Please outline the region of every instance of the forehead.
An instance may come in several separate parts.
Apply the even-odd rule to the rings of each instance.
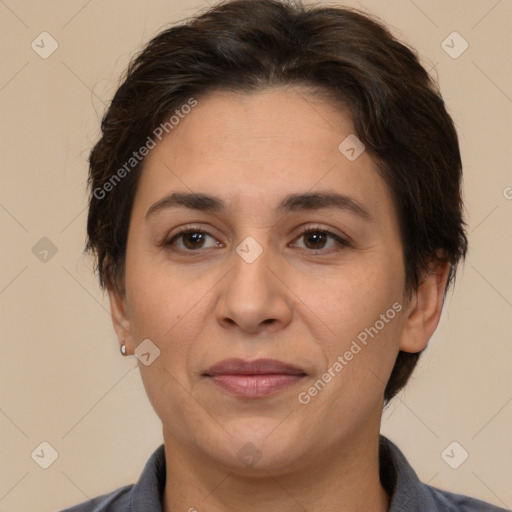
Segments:
[[[227,205],[243,206],[243,201],[252,201],[260,207],[279,203],[284,195],[319,190],[331,190],[350,195],[361,202],[369,202],[375,215],[390,215],[390,200],[386,185],[382,180],[371,157],[364,151],[354,160],[349,160],[339,147],[348,137],[354,137],[352,123],[347,115],[323,98],[311,95],[308,90],[297,87],[267,89],[250,95],[216,91],[198,99],[198,105],[178,123],[146,157],[137,195],[146,203],[160,198],[174,190],[185,192],[206,192],[224,198]]]
[[[333,110],[333,105],[320,98],[311,96],[306,89],[289,86],[262,90],[258,92],[239,94],[221,91],[216,91],[198,100],[198,105],[179,125],[167,138],[167,147],[175,150],[177,145],[183,150],[176,153],[177,160],[184,156],[189,164],[196,158],[203,158],[206,152],[234,162],[243,162],[247,165],[252,163],[276,161],[299,161],[307,155],[310,162],[322,152],[327,156],[336,154],[337,145],[333,148],[333,139],[338,140],[343,133],[352,133],[352,125],[347,116]]]

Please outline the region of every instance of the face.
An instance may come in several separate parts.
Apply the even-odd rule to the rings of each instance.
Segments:
[[[147,155],[132,210],[126,254],[126,295],[109,292],[117,331],[131,353],[147,338],[151,364],[138,364],[149,399],[163,424],[165,442],[187,452],[240,471],[248,468],[246,455],[261,458],[257,468],[276,472],[307,465],[314,457],[325,460],[333,451],[364,442],[378,433],[384,389],[399,350],[420,351],[435,328],[440,288],[434,288],[419,302],[416,295],[407,308],[403,302],[404,268],[398,222],[388,190],[365,150],[355,160],[351,151],[343,153],[338,146],[354,131],[347,116],[305,90],[291,87],[271,89],[245,95],[216,92],[198,100],[197,106]],[[249,363],[262,359],[278,360],[273,367],[225,366],[223,375],[217,374],[210,367],[233,357]],[[431,305],[431,316],[419,310],[419,305]]]

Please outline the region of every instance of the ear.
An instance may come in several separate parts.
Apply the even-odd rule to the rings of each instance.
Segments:
[[[413,293],[405,315],[405,322],[401,338],[399,347],[401,351],[413,353],[422,351],[427,345],[429,340],[434,333],[437,327],[441,316],[443,304],[443,297],[449,273],[450,267],[449,262],[436,262],[431,265],[429,273],[426,277],[420,284],[417,291]]]
[[[111,315],[114,329],[118,338],[120,345],[124,343],[126,347],[126,355],[132,354],[135,347],[133,341],[130,318],[126,300],[126,295],[118,290],[115,286],[109,286],[107,290],[109,297],[111,309]]]

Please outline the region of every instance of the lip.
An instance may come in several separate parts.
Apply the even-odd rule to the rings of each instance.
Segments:
[[[262,398],[279,392],[301,380],[306,374],[303,369],[281,361],[270,359],[260,359],[253,361],[245,361],[241,359],[227,359],[213,365],[203,374],[213,383],[236,397],[245,398]]]
[[[247,375],[282,374],[292,375],[305,374],[303,369],[281,361],[272,359],[259,359],[252,361],[248,361],[238,358],[232,358],[223,360],[215,364],[205,371],[205,375],[210,376],[222,375],[226,374]]]

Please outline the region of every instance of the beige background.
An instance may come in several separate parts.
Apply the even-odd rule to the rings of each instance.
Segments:
[[[54,511],[137,480],[148,457],[162,441],[160,423],[147,400],[134,359],[120,357],[106,302],[91,271],[92,262],[81,254],[85,238],[87,153],[99,135],[99,120],[130,57],[161,28],[206,6],[205,0],[140,1],[112,0],[72,1],[0,0],[0,129],[1,159],[0,222],[2,237],[0,288],[1,325],[0,390],[0,508],[1,512]],[[479,497],[504,507],[512,507],[512,340],[512,248],[510,222],[512,218],[512,120],[512,31],[512,2],[508,0],[366,0],[344,2],[374,13],[390,24],[395,33],[418,49],[427,68],[439,78],[445,100],[458,128],[465,169],[465,194],[470,235],[470,255],[444,311],[442,321],[407,390],[397,398],[384,415],[382,432],[398,443],[423,481],[435,486]],[[454,440],[469,452],[469,458],[456,470],[449,467],[440,454]],[[43,440],[51,444],[60,456],[48,469],[42,469],[30,456]],[[42,31],[48,31],[60,46],[51,56],[43,60],[30,46]],[[441,42],[455,30],[469,43],[469,48],[455,60],[441,48]],[[42,263],[31,250],[43,236],[53,241],[58,253]]]

